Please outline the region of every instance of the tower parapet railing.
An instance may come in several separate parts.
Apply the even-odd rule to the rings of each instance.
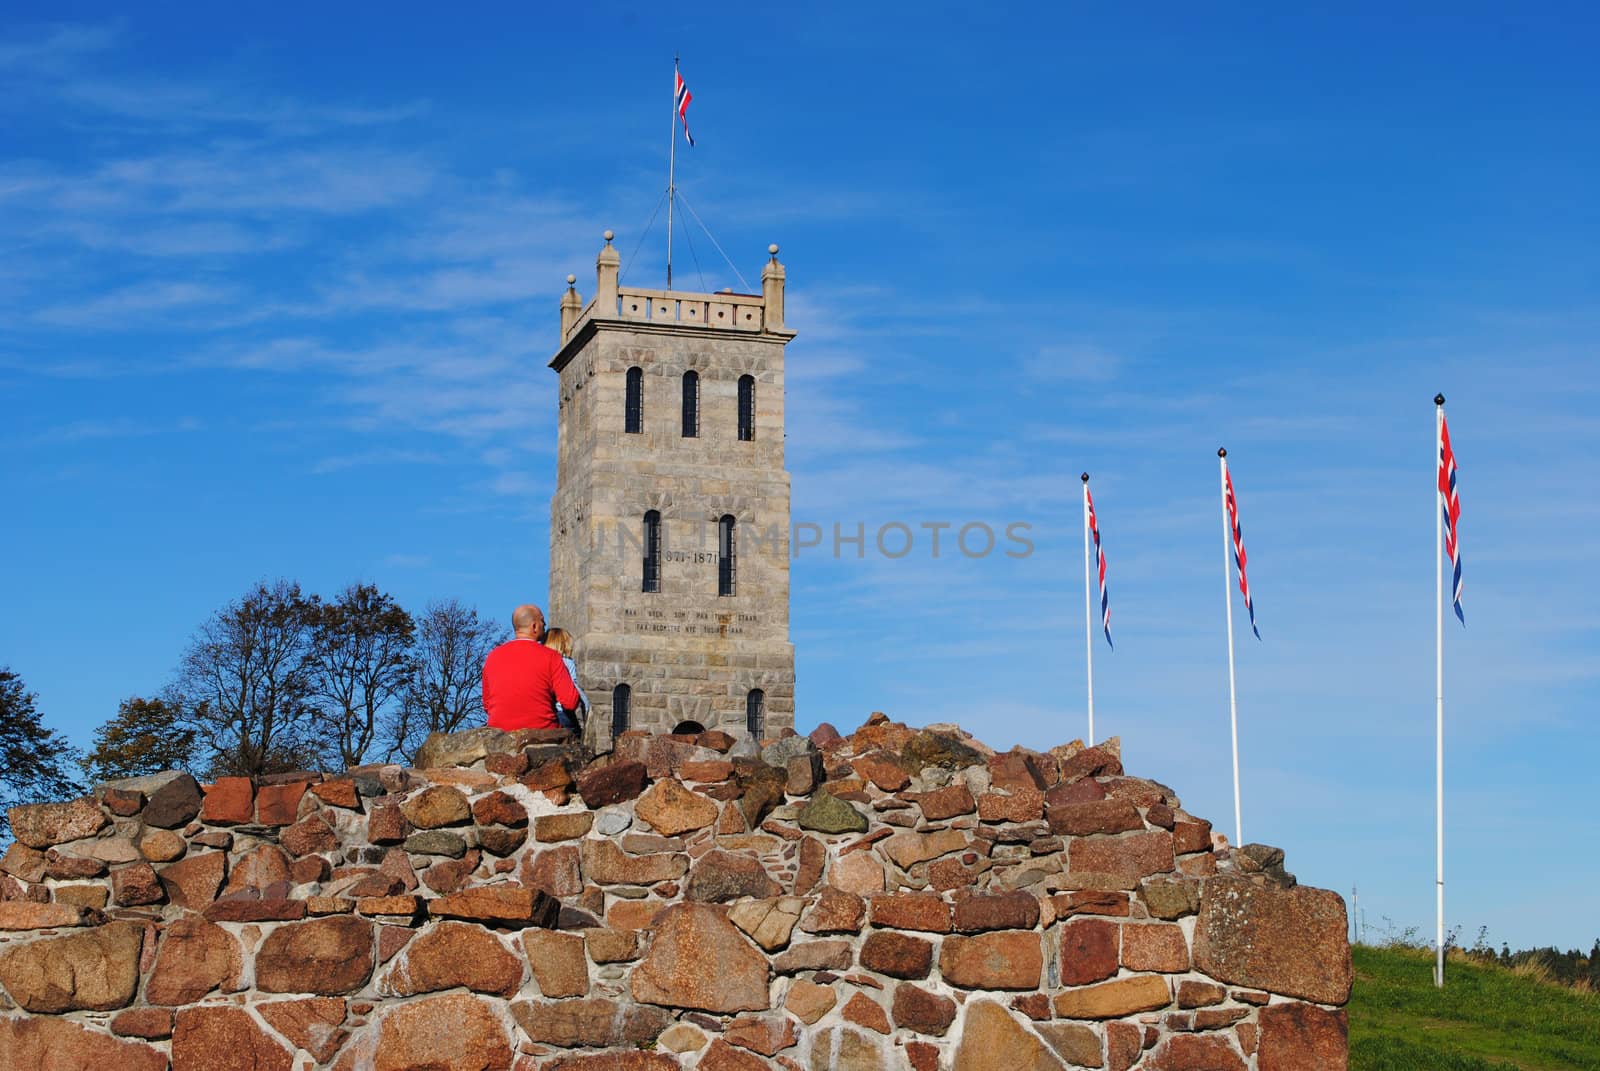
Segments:
[[[718,294],[706,294],[624,287],[618,290],[616,315],[622,319],[660,321],[691,324],[703,324],[710,327],[752,331],[761,331],[764,322],[765,300],[761,295],[738,294],[728,291]]]
[[[620,257],[612,244],[613,232],[604,233],[606,242],[597,259],[597,285],[595,297],[585,305],[577,293],[575,276],[568,276],[568,289],[562,298],[560,343],[563,347],[591,320],[617,320],[703,327],[739,332],[788,334],[783,322],[785,268],[777,259],[778,246],[768,246],[769,260],[762,272],[762,294],[744,294],[726,290],[715,294],[619,286]]]

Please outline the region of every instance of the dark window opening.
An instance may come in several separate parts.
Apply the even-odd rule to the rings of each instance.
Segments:
[[[642,369],[636,366],[628,369],[626,376],[625,432],[635,434],[642,432]]]
[[[736,521],[732,515],[724,515],[719,521],[718,596],[734,596],[736,591],[736,556],[737,552]]]
[[[698,372],[690,371],[684,374],[682,382],[682,437],[697,437],[699,428],[699,410],[700,390]]]
[[[753,441],[755,436],[755,381],[752,375],[743,375],[738,382],[738,440],[743,441]]]
[[[628,729],[629,725],[631,696],[631,688],[627,683],[616,684],[612,694],[612,709],[611,728],[613,740]]]
[[[763,740],[764,732],[765,706],[765,698],[763,689],[752,689],[747,696],[747,708],[746,715],[747,731],[755,740]]]
[[[643,517],[643,550],[642,591],[648,593],[656,593],[660,592],[662,548],[661,515],[657,510],[650,510]]]

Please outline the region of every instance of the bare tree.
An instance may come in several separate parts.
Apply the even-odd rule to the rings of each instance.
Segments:
[[[508,637],[505,629],[482,618],[476,610],[453,599],[431,603],[416,624],[411,674],[395,717],[389,723],[387,737],[389,759],[411,757],[430,732],[450,732],[481,722],[483,715],[481,691],[483,662],[490,650]]]
[[[335,601],[322,603],[311,613],[310,650],[311,703],[319,710],[318,731],[347,768],[363,762],[372,746],[384,715],[399,701],[409,682],[414,625],[411,616],[388,595],[370,584],[352,584]]]
[[[218,611],[198,629],[179,665],[178,686],[204,745],[209,749],[211,774],[257,775],[313,766],[320,761],[320,749],[313,735],[309,627],[319,600],[303,595],[298,584],[283,579],[270,584],[264,582]]]

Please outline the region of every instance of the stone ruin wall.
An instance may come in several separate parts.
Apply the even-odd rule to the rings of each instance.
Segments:
[[[1343,902],[1335,893],[1297,886],[1273,848],[1230,849],[1165,786],[1123,774],[1116,743],[996,754],[953,727],[916,730],[876,715],[848,738],[828,728],[755,746],[713,731],[694,738],[627,733],[613,753],[592,760],[546,734],[479,731],[431,740],[416,769],[388,766],[201,785],[178,773],[100,786],[93,797],[11,810],[16,841],[0,862],[0,1069],[131,1071],[382,1069],[561,1071],[988,1069],[1104,1068],[1113,1071],[1320,1071],[1346,1068],[1345,1004],[1352,979]]]

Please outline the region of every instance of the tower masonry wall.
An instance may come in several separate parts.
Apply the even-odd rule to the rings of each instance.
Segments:
[[[550,364],[559,374],[557,489],[551,504],[551,566],[549,622],[569,630],[576,640],[575,660],[604,743],[613,720],[613,696],[619,684],[628,688],[627,727],[663,731],[687,720],[741,734],[747,730],[752,690],[760,690],[761,731],[772,733],[794,725],[794,658],[789,636],[790,478],[784,467],[784,346],[793,336],[781,323],[782,270],[774,258],[764,277],[764,295],[696,294],[617,288],[608,244],[599,261],[598,297],[580,312],[574,290],[563,304],[562,348]],[[646,513],[660,517],[658,590],[646,591]],[[732,593],[722,594],[721,522],[733,517]],[[753,436],[740,436],[740,380],[754,384]],[[639,431],[627,431],[629,369],[640,369]],[[685,435],[684,379],[691,371],[699,378],[693,435]]]

